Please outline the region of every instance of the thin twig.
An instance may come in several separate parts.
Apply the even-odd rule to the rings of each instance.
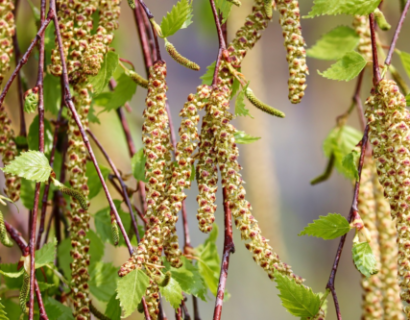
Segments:
[[[184,320],[191,320],[191,315],[190,317],[189,311],[186,305],[185,300],[186,298],[181,301],[181,308],[183,312],[184,318]]]
[[[193,304],[194,316],[194,320],[201,320],[201,318],[199,312],[198,303],[198,299],[194,296],[192,296]]]
[[[360,93],[361,87],[365,70],[364,68],[359,75],[356,86],[355,92],[353,98],[354,103],[355,103],[359,114],[359,118],[361,126],[361,128],[363,131],[366,125],[366,121],[362,104],[360,97]]]
[[[410,6],[410,0],[408,0],[403,10],[397,26],[391,43],[385,62],[385,65],[388,66],[390,65],[393,53],[401,30],[406,16]]]
[[[219,47],[218,54],[215,67],[212,84],[213,86],[217,84],[217,82],[218,74],[223,52],[226,48],[226,45],[223,32],[218,14],[214,0],[210,0],[210,2],[215,22],[217,30],[218,37],[219,43]]]
[[[375,26],[375,22],[373,13],[372,12],[369,16],[369,22],[371,33],[372,50],[373,62],[373,82],[374,86],[377,86],[381,80],[380,71],[378,60],[377,46],[376,35]]]
[[[335,306],[337,318],[338,320],[342,320],[342,318],[337,296],[335,288],[335,280],[336,274],[347,235],[347,233],[341,237],[340,241],[332,268],[326,288],[330,290],[332,294]],[[348,218],[349,224],[352,220],[352,217],[357,214],[358,210],[357,206],[361,175],[367,146],[368,144],[368,132],[369,128],[366,126],[363,137],[361,141],[361,152],[360,159],[358,167],[358,175],[359,179],[357,179],[354,190],[353,199]]]
[[[111,319],[97,309],[91,301],[90,304],[90,310],[93,315],[98,319],[103,320],[111,320]]]
[[[151,29],[152,33],[155,43],[155,50],[151,53],[153,53],[153,59],[154,61],[158,61],[161,60],[161,56],[157,33],[155,28],[151,19],[154,19],[154,15],[151,13],[149,9],[146,5],[143,0],[138,0],[142,8],[145,12],[146,16],[147,16],[151,23]]]

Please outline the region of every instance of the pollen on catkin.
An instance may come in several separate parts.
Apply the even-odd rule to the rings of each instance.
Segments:
[[[170,42],[166,41],[165,46],[166,50],[171,57],[177,62],[182,65],[188,68],[196,71],[200,70],[200,69],[199,65],[183,56],[182,56]]]
[[[128,76],[138,85],[144,88],[147,88],[148,86],[148,80],[144,78],[140,75],[134,71],[132,70],[128,70],[124,73]]]
[[[363,56],[368,63],[373,61],[372,52],[371,35],[368,17],[366,16],[355,15],[353,19],[353,26],[355,31],[359,37],[359,43],[357,49],[359,53]]]
[[[0,86],[4,79],[4,74],[9,70],[10,66],[10,62],[13,55],[13,42],[12,38],[15,32],[15,25],[14,16],[13,12],[15,7],[13,1],[9,0],[4,0],[0,2],[0,44],[1,42],[0,50]]]
[[[264,103],[257,98],[251,88],[246,88],[245,93],[245,95],[252,104],[259,109],[267,113],[280,118],[284,118],[285,114],[281,111],[274,108]]]
[[[306,63],[306,58],[305,41],[302,35],[301,30],[299,4],[297,0],[277,0],[276,3],[280,16],[280,23],[283,31],[284,43],[287,53],[287,59],[289,67],[289,79],[288,83],[289,95],[289,99],[291,103],[295,104],[299,103],[304,95],[304,92],[307,86],[306,83],[306,77],[309,73]]]
[[[0,212],[0,240],[3,245],[7,247],[11,247],[13,246],[13,242],[10,239],[7,233],[7,231],[5,227],[3,215],[1,211]]]
[[[367,108],[366,112],[369,128],[369,140],[373,148],[373,157],[376,161],[377,171],[380,183],[384,189],[384,194],[390,204],[392,217],[395,219],[398,233],[398,274],[400,278],[401,298],[404,302],[410,303],[410,266],[408,259],[410,252],[409,237],[410,239],[409,229],[410,225],[408,219],[410,204],[408,197],[410,189],[410,161],[409,157],[410,151],[410,114],[406,107],[406,101],[404,96],[400,92],[395,82],[390,80],[381,80],[377,87],[372,89],[372,93],[366,102]],[[403,308],[408,319],[410,316],[410,307],[407,306]]]

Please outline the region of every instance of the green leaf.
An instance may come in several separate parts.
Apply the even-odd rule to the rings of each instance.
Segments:
[[[243,131],[241,131],[237,130],[234,134],[235,140],[236,143],[241,144],[249,144],[259,140],[260,139],[262,138],[258,137],[254,137],[247,134]]]
[[[362,242],[360,243],[354,243],[352,249],[352,255],[354,263],[356,267],[364,276],[369,277],[379,272],[376,267],[376,260],[373,253],[369,243],[367,242]]]
[[[280,292],[279,296],[282,302],[282,305],[286,308],[288,312],[297,317],[314,317],[318,313],[320,306],[320,295],[313,293],[312,289],[301,284],[297,284],[295,280],[283,275],[276,270],[275,271],[274,276],[277,284],[277,288]]]
[[[24,206],[25,207],[30,210],[34,209],[34,196],[33,196],[35,192],[35,182],[22,178],[24,179],[21,179],[20,195],[20,199],[21,199]],[[44,187],[42,184],[40,192],[40,199],[42,199],[43,195]],[[39,204],[40,208],[41,206],[41,201]]]
[[[337,60],[343,57],[346,52],[353,51],[357,46],[359,42],[359,35],[352,28],[345,26],[339,26],[324,35],[316,42],[316,44],[306,51],[308,56],[313,58],[325,60]]]
[[[319,74],[326,78],[334,80],[343,81],[349,81],[355,78],[363,69],[367,63],[365,59],[364,59],[362,55],[354,51],[348,52],[339,60],[328,69],[323,72],[318,71]]]
[[[59,111],[61,104],[61,85],[60,78],[54,76],[50,74],[46,74],[44,81],[44,105],[45,111],[51,112],[53,115],[57,115]]]
[[[177,2],[162,20],[161,25],[162,37],[168,37],[174,34],[179,30],[188,26],[193,22],[191,21],[192,15],[192,1],[185,0],[181,0]]]
[[[133,175],[138,181],[148,182],[145,176],[145,171],[146,157],[144,154],[144,149],[142,148],[140,149],[139,149],[137,153],[135,153],[131,160],[131,163]]]
[[[88,179],[87,186],[88,184],[89,189],[89,193],[88,198],[91,199],[98,195],[98,194],[102,189],[102,185],[94,165],[93,163],[89,161],[86,165],[86,175]],[[111,172],[109,168],[99,165],[99,167],[103,176],[105,181],[106,181],[110,172]]]
[[[116,281],[118,276],[117,274],[118,268],[114,267],[111,263],[104,263],[100,261],[93,265],[90,269],[90,282],[89,280],[90,291],[97,299],[104,302],[108,302],[116,288]]]
[[[31,124],[29,129],[29,133],[27,139],[28,145],[30,150],[38,150],[39,148],[39,119],[38,114],[33,120]],[[53,131],[50,122],[46,119],[44,119],[44,152],[45,154],[49,154],[52,148],[53,140]]]
[[[6,299],[2,300],[9,319],[19,319],[19,318],[21,314],[21,309],[19,305],[11,300],[12,299]],[[3,320],[2,318],[1,320]]]
[[[176,280],[171,277],[171,278],[168,284],[164,287],[160,287],[160,292],[163,297],[170,303],[173,308],[176,309],[180,306],[181,302],[183,299],[182,290],[179,284]]]
[[[120,304],[124,312],[123,318],[127,317],[133,313],[137,307],[143,296],[149,284],[150,280],[148,276],[140,269],[137,269],[132,271],[127,275],[118,279],[117,284],[117,294],[116,298],[120,300]]]
[[[316,16],[325,15],[349,14],[352,15],[368,15],[374,11],[378,6],[381,0],[314,0],[314,5],[312,9],[307,16],[303,18],[312,18]]]
[[[358,170],[358,166],[360,155],[360,154],[357,150],[353,149],[352,152],[351,152],[344,157],[342,163],[346,171],[357,180],[359,179]]]
[[[1,299],[0,301],[0,320],[9,320],[8,316],[7,315],[7,311],[6,313],[5,306],[1,303]]]
[[[57,287],[56,284],[52,283],[42,282],[44,281],[38,281],[38,285],[41,292],[47,291],[47,293],[49,289],[55,288]]]
[[[0,270],[0,274],[8,278],[18,278],[22,276],[24,272],[24,268],[22,268],[18,271],[8,272],[1,269]],[[2,266],[4,266],[3,264]]]
[[[113,295],[112,295],[107,305],[106,309],[105,314],[109,319],[114,320],[120,320],[121,318],[121,309],[119,300],[116,299],[116,294],[115,294]]]
[[[2,278],[7,288],[12,289],[20,289],[22,285],[23,279],[24,268],[17,270],[17,263],[12,263],[14,264],[1,264],[0,266],[1,274],[3,274]]]
[[[44,306],[48,317],[50,318],[48,319],[69,320],[74,320],[71,309],[68,307],[62,304],[58,301],[48,296],[43,298],[44,302]]]
[[[62,240],[58,246],[57,249],[57,256],[59,264],[59,268],[62,269],[64,275],[66,279],[70,281],[71,279],[71,273],[70,264],[73,260],[70,254],[71,248],[71,243],[70,238],[65,238],[67,239]]]
[[[98,235],[91,229],[87,232],[86,236],[90,241],[90,247],[89,251],[90,259],[90,268],[92,268],[94,264],[100,261],[104,255],[104,244]]]
[[[48,160],[44,154],[38,151],[29,150],[28,152],[22,153],[17,157],[8,165],[1,169],[3,172],[7,173],[31,180],[37,182],[43,182],[47,181],[49,177],[52,170],[49,164]]]
[[[232,90],[230,98],[232,100],[233,98],[237,93],[240,89],[241,86],[239,80],[235,77],[234,76],[234,81],[232,86]],[[239,73],[241,70],[241,68],[239,68]]]
[[[43,247],[38,250],[36,250],[35,257],[35,267],[36,269],[41,267],[50,263],[53,263],[56,256],[56,250],[57,242],[56,238],[53,238],[50,242],[46,243]]]
[[[101,123],[98,117],[95,112],[94,103],[92,103],[89,110],[88,117],[89,122],[94,123],[101,124]]]
[[[232,4],[233,3],[226,0],[215,0],[215,5],[217,9],[222,15],[222,23],[225,23],[227,20],[229,16],[231,10]]]
[[[113,91],[108,92],[104,92],[94,96],[94,103],[99,106],[104,107],[104,111],[108,111],[119,108],[119,107],[123,106],[126,102],[131,100],[137,89],[137,84],[129,77],[123,72],[117,81],[117,85]]]
[[[207,70],[205,74],[200,77],[201,80],[203,85],[211,85],[212,83],[215,67],[216,65],[216,61],[214,61],[211,65],[207,66]]]
[[[333,152],[335,159],[335,168],[349,179],[355,179],[355,177],[351,175],[351,172],[346,170],[343,164],[343,160],[345,156],[351,152],[360,141],[362,139],[363,133],[349,126],[345,125],[346,126],[333,128],[323,143],[323,148],[325,156],[329,158]]]
[[[330,213],[326,216],[319,216],[319,219],[315,220],[307,226],[299,234],[299,236],[305,235],[317,237],[326,240],[334,239],[343,235],[350,231],[350,227],[349,223],[346,218],[339,214],[335,213]]]
[[[249,81],[245,87],[244,87],[242,91],[240,91],[236,99],[235,104],[235,115],[240,116],[248,116],[252,118],[254,117],[249,113],[249,109],[246,108],[245,101],[245,94],[247,87],[248,89]]]
[[[102,92],[106,87],[114,72],[118,65],[119,59],[118,54],[110,50],[105,56],[105,57],[100,70],[96,76],[90,78],[90,82],[93,86],[95,94]]]
[[[398,53],[400,57],[402,64],[408,76],[409,78],[410,76],[410,54],[406,52],[400,51],[398,51]]]

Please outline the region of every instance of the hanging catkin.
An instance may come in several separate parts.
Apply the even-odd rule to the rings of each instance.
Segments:
[[[364,57],[367,62],[372,62],[372,53],[371,36],[369,22],[368,17],[366,16],[355,15],[353,19],[353,26],[355,30],[359,37],[359,43],[357,49],[360,54]]]

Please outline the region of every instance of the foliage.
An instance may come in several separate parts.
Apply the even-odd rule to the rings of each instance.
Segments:
[[[362,242],[358,243],[355,243],[352,248],[352,256],[356,267],[364,276],[369,277],[377,273],[378,271],[376,267],[376,260],[373,253],[369,243],[367,242]]]
[[[320,216],[318,220],[316,220],[312,223],[305,227],[303,231],[299,233],[299,236],[306,235],[318,237],[327,240],[334,239],[343,235],[350,231],[351,228],[348,222],[344,217],[339,214],[334,213],[330,213],[326,216]]]
[[[319,74],[326,78],[334,80],[345,81],[349,81],[355,78],[363,69],[367,63],[361,54],[353,51],[348,52],[340,59],[328,69],[323,72],[318,71]]]

